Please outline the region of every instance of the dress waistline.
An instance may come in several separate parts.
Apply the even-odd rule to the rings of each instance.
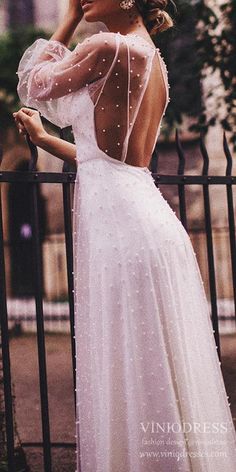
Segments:
[[[130,164],[129,164],[118,159],[113,158],[110,156],[105,154],[102,156],[90,157],[86,159],[78,160],[78,166],[82,166],[81,165],[95,160],[98,161],[102,161],[106,160],[110,162],[117,167],[126,168],[132,171],[140,173],[144,173],[148,174],[152,176],[151,172],[147,166],[141,167],[143,166],[137,166]]]

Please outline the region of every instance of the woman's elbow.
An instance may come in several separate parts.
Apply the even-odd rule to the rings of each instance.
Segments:
[[[33,100],[36,101],[49,101],[51,97],[49,91],[46,90],[48,89],[37,87],[39,86],[30,86],[32,87],[28,88],[28,92],[27,96],[29,101]]]

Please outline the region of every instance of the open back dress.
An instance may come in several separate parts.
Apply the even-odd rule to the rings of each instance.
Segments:
[[[150,161],[169,99],[169,91],[167,70],[158,48],[139,35],[132,33],[126,35],[110,32],[100,32],[78,44],[72,52],[57,40],[38,39],[25,51],[18,68],[18,93],[23,104],[39,110],[42,115],[59,127],[72,126],[75,139],[77,168],[74,191],[73,211],[74,279],[77,411],[76,416],[77,472],[223,472],[234,472],[236,467],[236,436],[216,348],[207,300],[199,268],[189,235],[155,184],[148,165]]]

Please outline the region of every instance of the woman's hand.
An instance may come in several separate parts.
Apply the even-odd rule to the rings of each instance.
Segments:
[[[79,0],[69,0],[68,13],[74,17],[78,19],[79,22],[82,18],[84,14],[81,5],[81,1]]]
[[[23,107],[18,112],[14,112],[13,115],[15,122],[20,134],[24,135],[28,132],[31,142],[39,147],[41,142],[44,138],[48,134],[44,128],[38,111]]]
[[[40,116],[38,111],[23,107],[17,112],[13,113],[13,114],[19,133],[24,135],[28,132],[31,141],[37,146],[41,147],[41,148],[68,163],[74,165],[76,164],[76,145],[68,142],[60,138],[53,136],[46,132],[42,124]]]
[[[62,22],[58,27],[54,34],[49,38],[52,40],[56,40],[63,43],[66,46],[68,46],[73,35],[84,14],[81,5],[80,0],[70,0],[64,18]]]

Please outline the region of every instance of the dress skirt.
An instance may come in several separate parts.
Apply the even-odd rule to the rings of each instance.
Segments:
[[[207,300],[196,256],[187,232],[155,184],[151,173],[147,168],[135,167],[106,156],[79,162],[74,189],[73,233],[74,249],[74,279],[77,411],[76,416],[77,472],[193,472],[234,472],[236,465],[236,445],[235,432],[216,348]]]

